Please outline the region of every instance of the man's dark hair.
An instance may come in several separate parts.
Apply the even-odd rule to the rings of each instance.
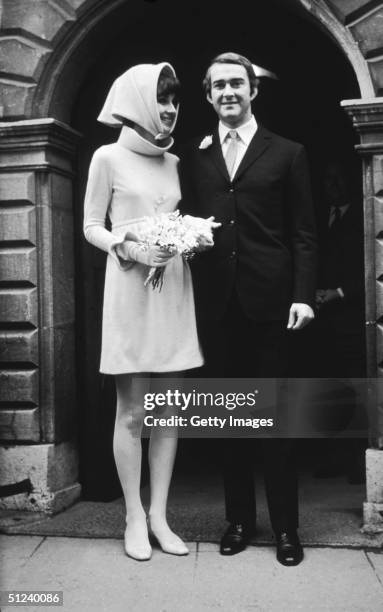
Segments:
[[[165,66],[161,71],[158,81],[157,88],[157,97],[166,96],[173,94],[178,98],[179,93],[180,89],[180,83],[178,79],[174,74],[170,67]]]
[[[204,78],[203,82],[203,86],[206,94],[210,94],[211,90],[211,67],[215,64],[234,64],[243,66],[246,70],[249,79],[251,94],[258,86],[259,80],[256,76],[251,62],[245,57],[239,54],[232,52],[226,52],[217,56],[211,61]]]

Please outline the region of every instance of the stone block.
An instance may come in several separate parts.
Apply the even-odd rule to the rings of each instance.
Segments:
[[[376,315],[378,321],[383,315],[383,280],[380,280],[376,282]]]
[[[367,502],[383,504],[383,450],[367,449],[366,454],[366,472]]]
[[[38,325],[38,299],[37,290],[28,288],[18,289],[8,289],[0,288],[0,320],[7,323],[30,323],[37,327]]]
[[[36,86],[36,84],[19,81],[12,81],[4,77],[0,77],[0,117],[11,117],[15,119],[21,119],[29,115],[29,108]]]
[[[373,170],[373,174],[374,196],[383,198],[383,155],[374,155],[373,158],[372,168]],[[379,201],[379,199],[376,204],[375,217],[375,221],[379,221],[376,225],[379,231],[379,226],[383,232],[383,200]]]
[[[51,192],[49,201],[52,208],[65,210],[69,212],[73,215],[73,191],[72,180],[67,177],[52,173],[50,182]]]
[[[38,329],[28,331],[14,330],[0,330],[0,361],[5,362],[28,362],[38,366]]]
[[[49,445],[48,451],[47,474],[47,484],[52,491],[59,490],[63,488],[74,484],[78,477],[78,472],[79,468],[78,463],[78,456],[76,446],[70,442],[64,442],[64,443],[53,445]]]
[[[33,172],[12,172],[10,173],[4,172],[0,174],[0,202],[10,204],[24,203],[25,204],[35,204],[36,200],[35,178]]]
[[[3,282],[28,281],[32,284],[36,285],[37,281],[37,266],[36,249],[32,247],[2,248],[0,246],[0,277]]]
[[[0,241],[26,241],[33,245],[36,245],[36,218],[35,209],[31,206],[12,206],[10,207],[0,208]]]
[[[54,239],[52,246],[53,254],[52,268],[53,282],[54,318],[55,324],[62,322],[70,322],[74,321],[75,313],[75,304],[74,271],[75,267],[74,258],[74,240],[73,219],[72,212],[60,210],[55,210],[52,214],[52,228]]]
[[[39,382],[38,371],[37,369],[27,370],[16,370],[4,369],[0,371],[0,402],[12,403],[16,404],[20,402],[33,404],[37,405],[39,397]]]
[[[367,54],[375,51],[382,47],[383,15],[383,7],[380,7],[379,9],[367,15],[361,20],[349,28],[360,49],[364,56]]]
[[[49,53],[49,50],[36,44],[20,36],[9,36],[2,38],[0,36],[0,70],[3,74],[8,73],[15,74],[29,78],[36,76],[38,65],[42,57]]]
[[[8,440],[14,442],[39,442],[40,436],[39,409],[37,408],[26,409],[16,408],[18,409],[6,408],[0,409],[0,436],[2,440]]]
[[[78,457],[75,445],[69,441],[58,445],[44,444],[29,446],[12,446],[0,448],[0,485],[16,483],[26,479],[30,481],[32,489],[31,493],[25,493],[0,499],[0,508],[5,509],[25,510],[52,513],[57,512],[72,504],[80,495],[81,489],[77,481],[78,477]]]
[[[42,428],[45,440],[59,442],[75,435],[77,419],[76,408],[76,385],[75,338],[74,323],[55,327],[44,327],[40,333],[40,350],[44,358],[44,368],[45,376],[41,379],[40,397],[47,397],[50,401],[45,403],[46,408],[42,417]]]
[[[4,121],[0,123],[0,136],[2,143],[0,150],[0,166],[8,175],[14,168],[14,177],[21,173],[19,169],[29,167],[51,168],[54,174],[59,167],[62,174],[74,172],[74,157],[77,143],[81,135],[68,126],[49,118],[18,121]],[[49,199],[43,199],[47,185],[49,190],[51,174],[37,173],[36,178],[37,183],[36,193],[43,192],[39,202],[49,204]]]
[[[343,22],[347,16],[369,4],[370,0],[328,0],[328,3],[333,10],[335,14],[341,17]]]
[[[40,233],[43,237],[44,245],[44,250],[49,251],[49,256],[43,257],[42,261],[44,278],[46,278],[45,289],[41,304],[43,322],[43,326],[50,327],[73,323],[75,318],[74,287],[74,240],[73,217],[72,212],[61,208],[53,208],[49,206],[42,206],[40,212]]]
[[[383,324],[378,324],[376,328],[376,332],[377,354],[377,358],[378,364],[383,364]]]
[[[380,240],[379,248],[377,245],[375,249],[376,257],[376,271],[375,269],[377,279],[376,284],[376,294],[377,316],[378,320],[383,314],[383,263],[382,259],[378,259],[378,256],[381,256],[383,253],[383,249]]]
[[[69,3],[65,0],[36,0],[25,2],[25,0],[3,0],[2,28],[19,28],[31,33],[47,41],[51,41],[65,22],[75,17],[75,12]]]
[[[379,97],[383,95],[383,58],[378,60],[371,60],[368,62],[371,75],[374,83],[376,93]]]
[[[375,277],[378,278],[383,274],[383,226],[381,229],[378,224],[380,220],[381,215],[380,211],[377,215],[377,210],[375,206],[375,221],[378,221],[378,223],[375,222],[375,231],[379,237],[375,242],[375,260],[376,264],[375,269]]]
[[[21,151],[13,143],[9,145],[6,151],[0,151],[0,168],[8,169],[13,168],[17,171],[22,166],[36,166],[41,168],[58,167],[65,172],[72,173],[74,169],[72,158],[64,151],[45,140],[43,135],[40,142],[37,134],[36,140],[22,143],[24,145]],[[46,176],[38,175],[38,179],[43,185],[48,180]],[[5,129],[0,130],[0,138],[2,138]],[[6,123],[3,120],[2,127]]]
[[[55,370],[54,377],[55,381],[54,394],[54,419],[55,427],[54,438],[56,442],[73,437],[75,433],[77,420],[76,387],[76,363],[75,340],[75,332],[74,325],[65,328],[59,327],[54,330],[54,336]]]
[[[362,532],[373,535],[383,532],[383,503],[379,504],[377,503],[365,502],[363,505],[363,525]]]

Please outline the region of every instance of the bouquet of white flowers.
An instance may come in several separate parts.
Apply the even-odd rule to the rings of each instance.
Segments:
[[[142,221],[136,235],[139,242],[143,250],[153,246],[157,246],[171,254],[179,254],[187,260],[190,260],[200,248],[201,241],[206,241],[212,244],[213,229],[221,225],[215,222],[213,217],[205,219],[188,215],[181,215],[177,209],[174,213],[164,213],[151,217],[145,217]],[[161,290],[163,283],[164,267],[151,267],[144,284],[146,286],[150,283],[152,287]]]

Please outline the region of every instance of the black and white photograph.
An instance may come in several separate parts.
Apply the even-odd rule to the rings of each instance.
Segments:
[[[22,608],[106,612],[245,612],[380,612],[383,608],[383,0],[0,0],[0,609]]]

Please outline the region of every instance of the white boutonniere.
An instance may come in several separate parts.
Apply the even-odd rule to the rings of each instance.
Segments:
[[[208,135],[204,137],[199,146],[199,149],[203,150],[208,148],[212,145],[213,141],[213,139],[212,135]]]

